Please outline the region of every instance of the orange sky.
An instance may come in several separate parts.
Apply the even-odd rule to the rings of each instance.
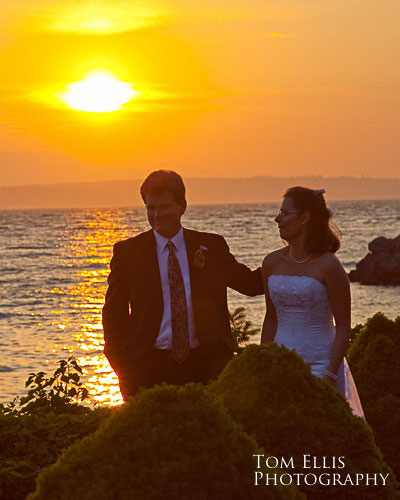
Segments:
[[[174,168],[185,176],[215,177],[269,175],[283,176],[300,175],[399,177],[400,89],[400,3],[396,0],[270,0],[215,0],[121,1],[3,0],[0,5],[0,63],[3,71],[0,86],[0,186],[40,183],[140,178],[155,168]],[[107,71],[120,81],[130,83],[139,94],[117,111],[105,113],[84,112],[71,109],[56,97],[71,83],[80,81],[93,70]]]

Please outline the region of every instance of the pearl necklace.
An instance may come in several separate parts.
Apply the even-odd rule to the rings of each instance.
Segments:
[[[310,254],[306,259],[299,261],[295,259],[292,253],[292,248],[293,247],[289,246],[289,251],[290,255],[294,262],[299,263],[297,264],[302,264],[307,262],[311,259],[312,255]]]

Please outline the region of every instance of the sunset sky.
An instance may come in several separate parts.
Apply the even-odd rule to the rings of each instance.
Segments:
[[[140,178],[156,168],[174,168],[186,177],[292,176],[297,175],[400,177],[400,60],[400,2],[395,0],[175,0],[121,1],[3,0],[0,4],[0,61],[2,72],[0,83],[0,186],[61,182]]]

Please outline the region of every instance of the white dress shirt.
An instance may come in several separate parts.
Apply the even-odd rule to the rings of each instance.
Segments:
[[[168,261],[169,251],[166,247],[167,241],[172,241],[176,248],[175,254],[178,260],[181,270],[184,284],[188,313],[188,319],[189,341],[190,348],[194,348],[198,346],[199,342],[195,335],[195,331],[191,295],[191,288],[189,268],[186,248],[182,226],[179,231],[174,237],[169,240],[153,230],[156,241],[158,262],[159,266],[161,281],[164,309],[160,329],[155,343],[155,347],[161,349],[172,349],[172,343],[171,310],[168,274]]]

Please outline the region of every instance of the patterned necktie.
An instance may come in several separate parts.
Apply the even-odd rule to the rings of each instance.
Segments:
[[[171,316],[172,338],[172,356],[175,361],[182,363],[187,357],[189,353],[189,340],[188,317],[188,312],[184,284],[180,265],[175,253],[176,248],[172,241],[168,241],[166,245],[169,251],[168,262],[168,275],[170,294]]]

